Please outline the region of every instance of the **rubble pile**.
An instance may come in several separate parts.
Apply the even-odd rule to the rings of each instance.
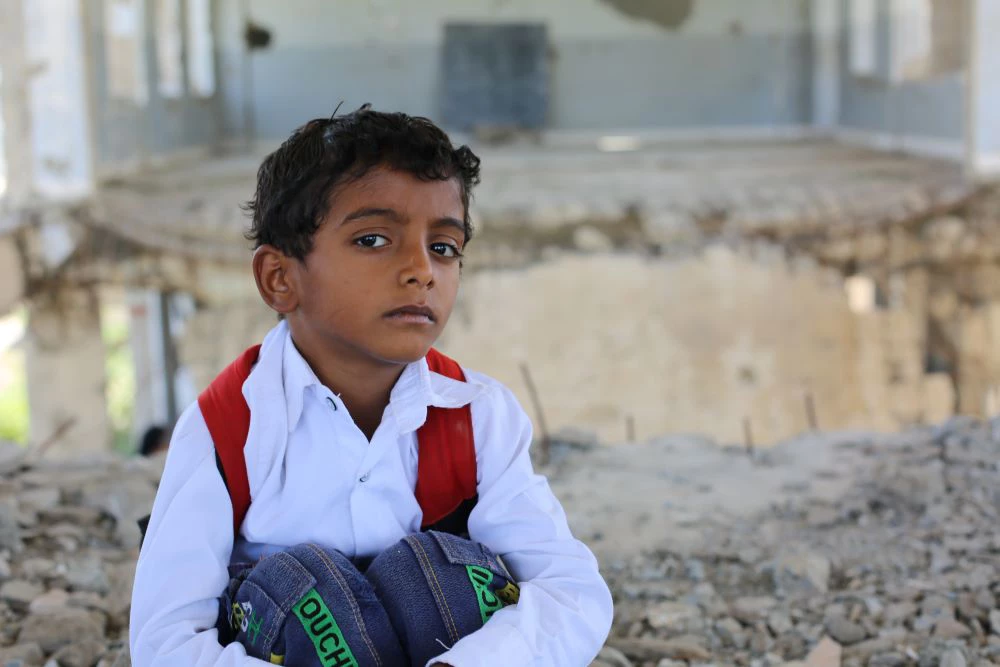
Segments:
[[[603,559],[603,570],[615,595],[616,617],[612,634],[594,667],[777,667],[986,667],[1000,665],[1000,424],[957,419],[935,429],[914,430],[892,438],[856,436],[837,441],[834,450],[853,463],[849,492],[825,496],[803,482],[794,494],[777,495],[767,511],[736,517],[707,509],[698,519],[702,539],[681,547],[668,531],[655,537],[656,548]],[[48,461],[16,447],[0,444],[0,667],[127,667],[127,634],[129,601],[139,537],[136,521],[151,505],[163,462],[104,456],[73,462]],[[776,449],[753,453],[757,468],[792,465]],[[582,467],[604,447],[591,446],[568,453]],[[550,469],[564,483],[568,478],[555,460]],[[565,493],[567,509],[574,514],[574,493]],[[627,444],[614,451],[615,456],[629,457]],[[586,532],[582,536],[600,546],[600,538]],[[650,512],[672,512],[671,508],[648,506]],[[620,503],[622,514],[635,509]]]
[[[762,516],[719,526],[710,515],[704,518],[704,542],[694,554],[670,551],[670,535],[662,536],[664,548],[605,565],[604,569],[615,596],[616,620],[611,639],[594,667],[714,665],[843,667],[987,667],[1000,662],[1000,426],[958,418],[938,428],[908,432],[886,446],[856,438],[841,447],[868,460],[848,494],[833,502],[810,498],[777,504]]]
[[[163,462],[123,459],[110,455],[77,462],[47,462],[13,445],[0,443],[0,666],[5,667],[113,667],[128,666],[127,638],[128,614],[139,541],[137,518],[149,512]]]

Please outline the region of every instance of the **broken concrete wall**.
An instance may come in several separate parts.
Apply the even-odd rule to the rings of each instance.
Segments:
[[[347,110],[369,101],[378,107],[440,117],[439,101],[443,26],[449,22],[484,23],[523,22],[546,24],[551,42],[550,127],[555,129],[735,126],[772,127],[804,124],[809,120],[810,68],[807,0],[703,0],[641,1],[567,0],[540,3],[529,0],[450,2],[329,3],[318,0],[255,0],[250,3],[250,19],[272,36],[269,46],[253,52],[251,64],[243,56],[243,21],[236,0],[222,0],[218,12],[221,17],[220,56],[228,79],[223,88],[226,127],[245,127],[243,94],[252,94],[253,122],[260,137],[283,138],[306,118],[329,115],[341,100]],[[249,88],[242,83],[242,73],[249,77]]]
[[[769,444],[811,429],[813,418],[821,429],[867,428],[892,429],[902,424],[927,423],[952,415],[956,403],[951,375],[925,372],[926,322],[918,299],[909,298],[895,307],[864,313],[852,313],[842,275],[806,259],[788,259],[779,246],[749,242],[736,245],[712,244],[693,255],[671,259],[602,251],[586,253],[550,250],[542,260],[466,272],[459,302],[439,346],[470,368],[493,375],[511,387],[539,424],[520,366],[526,365],[539,393],[549,428],[578,427],[598,432],[608,442],[675,432],[702,432],[725,442],[744,442],[748,425],[755,444]],[[225,364],[262,336],[277,322],[249,289],[236,299],[204,309],[188,322],[179,352],[197,387],[204,387]],[[909,279],[910,294],[918,294],[922,279],[918,275]]]
[[[707,248],[702,256],[679,261],[639,259],[625,255],[566,256],[522,271],[489,271],[466,276],[461,303],[440,344],[465,364],[501,378],[526,402],[528,396],[518,369],[522,363],[528,367],[540,394],[547,421],[552,427],[577,426],[597,430],[604,439],[624,441],[631,418],[638,438],[669,432],[704,432],[727,442],[742,442],[747,419],[756,442],[770,442],[809,429],[806,401],[810,395],[823,426],[846,425],[863,414],[857,387],[859,383],[854,323],[839,278],[808,265],[787,265],[779,249],[735,252],[721,245]]]

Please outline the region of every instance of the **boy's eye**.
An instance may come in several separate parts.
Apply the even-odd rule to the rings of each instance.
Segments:
[[[388,244],[389,242],[387,238],[378,234],[371,234],[360,237],[355,240],[355,244],[365,247],[372,248],[382,247]]]
[[[449,258],[462,256],[461,252],[456,245],[447,243],[435,243],[430,246],[433,252]]]

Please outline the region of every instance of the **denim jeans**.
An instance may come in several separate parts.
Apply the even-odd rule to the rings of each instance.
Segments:
[[[411,665],[421,667],[465,636],[482,627],[496,611],[517,601],[518,588],[499,559],[483,546],[445,533],[429,532],[408,536],[377,556],[363,571],[340,552],[305,543],[268,557],[251,566],[236,566],[233,579],[220,599],[219,638],[224,643],[239,641],[251,656],[291,667],[402,667]]]

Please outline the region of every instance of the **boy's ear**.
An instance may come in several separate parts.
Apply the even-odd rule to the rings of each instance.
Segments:
[[[298,299],[292,274],[295,259],[286,255],[274,246],[265,244],[259,247],[254,253],[252,262],[253,272],[259,293],[266,304],[281,315],[286,315],[294,311],[298,306]]]

